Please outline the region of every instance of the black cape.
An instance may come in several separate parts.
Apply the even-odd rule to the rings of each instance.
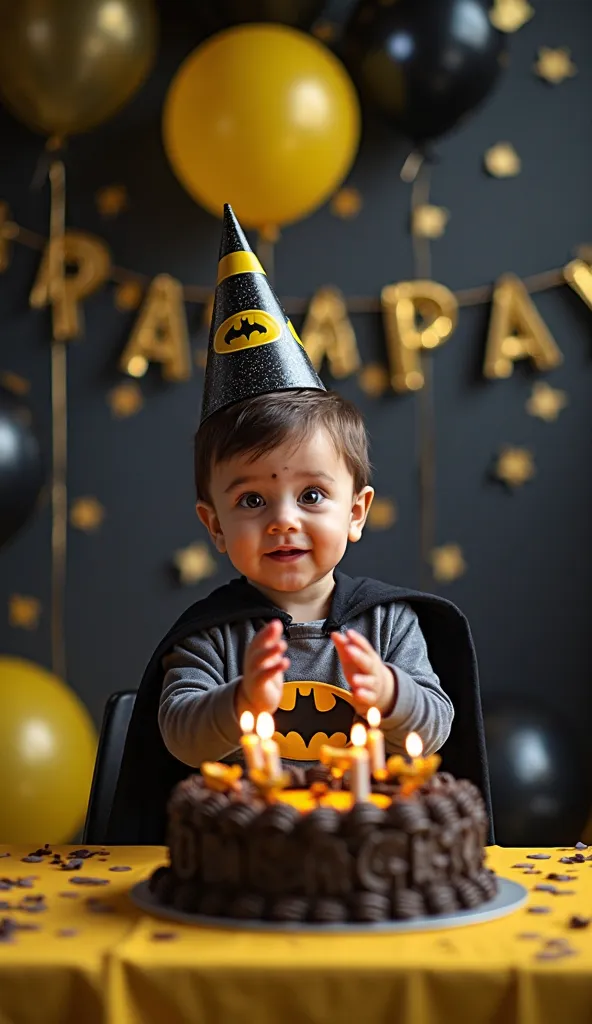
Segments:
[[[128,732],[105,841],[110,844],[164,844],[166,832],[166,804],[172,788],[195,770],[171,756],[164,743],[158,726],[158,710],[163,681],[162,657],[176,644],[196,632],[230,622],[279,618],[287,629],[292,619],[284,610],[275,607],[242,576],[219,588],[184,612],[157,647],[148,665],[138,690]],[[396,587],[368,578],[353,578],[335,570],[336,583],[329,615],[323,627],[327,634],[347,625],[354,617],[379,604],[407,601],[416,613],[427,644],[430,661],[454,707],[455,713],[450,736],[441,750],[442,769],[476,784],[483,794],[490,820],[489,843],[493,843],[493,825],[485,743],[475,650],[467,620],[455,605],[441,597]]]

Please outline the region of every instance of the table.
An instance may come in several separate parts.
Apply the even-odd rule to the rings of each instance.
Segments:
[[[464,928],[420,934],[304,936],[240,932],[192,927],[145,916],[129,901],[128,890],[167,858],[164,847],[114,847],[101,858],[95,846],[79,871],[64,871],[46,856],[40,863],[20,861],[32,849],[0,846],[0,879],[36,875],[32,887],[0,890],[0,916],[37,926],[37,930],[15,931],[10,942],[0,941],[0,1024],[253,1024],[456,1024],[463,1019],[475,1024],[588,1024],[592,1019],[592,928],[569,929],[571,915],[592,915],[592,862],[561,864],[558,860],[577,851],[489,848],[488,862],[497,872],[533,888],[537,884],[553,884],[568,895],[531,891],[526,906],[505,918]],[[554,949],[546,942],[567,939],[575,952],[556,959],[541,958]],[[42,894],[45,911],[25,911],[15,906]],[[97,887],[73,882],[84,875],[109,881]],[[574,875],[572,880],[547,883],[549,872]],[[528,864],[541,874],[527,875],[517,864]],[[54,849],[66,857],[76,848],[62,845]],[[551,908],[545,915],[531,912],[534,905]],[[529,859],[532,852],[548,854],[548,860]]]

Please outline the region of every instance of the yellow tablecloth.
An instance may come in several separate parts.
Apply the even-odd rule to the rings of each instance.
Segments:
[[[572,881],[552,883],[574,895],[531,892],[526,906],[497,921],[442,931],[401,935],[327,936],[264,934],[192,927],[149,917],[134,909],[127,891],[167,857],[163,847],[112,848],[109,857],[88,859],[80,872],[67,872],[49,864],[20,861],[31,849],[0,846],[10,857],[0,859],[0,879],[36,875],[33,888],[0,890],[0,916],[39,926],[37,931],[16,931],[13,942],[0,942],[0,1024],[253,1024],[460,1024],[560,1024],[588,1024],[592,1019],[592,929],[569,929],[571,915],[592,915],[592,861],[574,865],[559,864],[559,858],[575,851],[489,849],[488,862],[498,873],[523,883],[530,891],[553,871],[577,876]],[[576,953],[554,960],[539,957],[550,939],[567,939]],[[24,896],[45,895],[47,910],[32,914],[15,908]],[[109,879],[109,885],[87,887],[70,881],[77,874]],[[114,908],[99,914],[88,907],[89,898]],[[527,876],[517,863],[529,863],[542,874]],[[531,852],[548,852],[550,860],[527,860]],[[533,905],[550,907],[546,915],[528,912]],[[132,868],[123,872],[108,870],[118,864]],[[161,932],[174,933],[169,939],[154,938]],[[65,855],[74,847],[57,847]]]

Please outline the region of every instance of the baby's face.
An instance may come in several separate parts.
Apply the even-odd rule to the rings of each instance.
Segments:
[[[294,449],[289,441],[254,461],[241,454],[213,467],[210,484],[213,505],[198,503],[198,514],[209,530],[218,550],[227,553],[235,568],[259,587],[280,592],[297,592],[317,582],[337,565],[344,555],[348,540],[356,541],[360,538],[373,491],[368,487],[355,496],[352,477],[343,459],[336,451],[330,437],[323,429]]]

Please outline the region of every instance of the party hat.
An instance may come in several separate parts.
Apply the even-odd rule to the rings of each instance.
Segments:
[[[310,361],[295,330],[273,290],[257,257],[253,252],[229,204],[225,204],[215,297],[210,331],[201,416],[201,422],[225,406],[262,394],[301,388],[325,389]]]

